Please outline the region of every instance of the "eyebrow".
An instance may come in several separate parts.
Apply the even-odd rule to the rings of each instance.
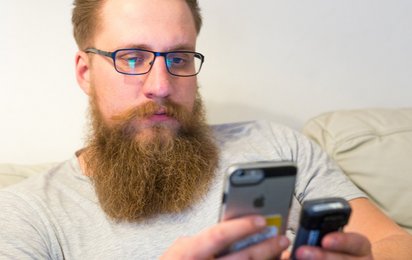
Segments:
[[[120,45],[123,46],[116,49],[141,49],[153,51],[159,51],[157,50],[153,50],[149,45],[143,44],[129,44],[125,45]],[[179,44],[177,45],[176,45],[166,49],[166,53],[168,51],[180,51],[182,50],[193,51],[196,49],[190,45],[184,44]]]

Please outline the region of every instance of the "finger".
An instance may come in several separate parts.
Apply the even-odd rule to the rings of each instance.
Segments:
[[[220,259],[226,260],[259,259],[270,259],[281,256],[281,253],[290,245],[289,239],[284,236],[276,236],[278,237],[271,238],[249,247],[240,251],[233,253]]]
[[[371,256],[371,245],[367,238],[359,234],[353,233],[345,233],[335,232],[327,235],[322,241],[322,248],[318,247],[302,246],[296,251],[296,255],[297,259],[316,259],[333,260],[346,259],[350,256],[359,258],[360,257],[366,257]]]
[[[307,246],[302,246],[297,249],[296,254],[296,259],[301,260],[316,260],[320,259],[325,260],[337,260],[358,259],[365,259],[363,260],[369,259],[373,259],[371,255],[365,256],[359,257],[361,256],[356,256],[344,253],[345,252],[332,251],[328,251],[323,248],[319,247]]]
[[[196,257],[201,258],[206,258],[211,256],[211,252],[216,255],[235,242],[250,235],[257,233],[263,230],[266,226],[266,221],[264,217],[258,216],[249,216],[221,222],[214,226],[202,232],[195,238],[194,245],[200,245],[196,253]]]
[[[334,260],[338,260],[342,259],[337,253],[331,252],[330,253],[330,254],[326,251],[319,247],[311,246],[300,246],[296,251],[296,259],[301,260],[314,260],[318,259],[329,260],[329,259]]]
[[[365,256],[371,254],[371,244],[367,238],[359,234],[355,233],[349,233],[336,232],[326,235],[322,241],[322,247],[330,251],[336,251],[344,253],[355,256]]]

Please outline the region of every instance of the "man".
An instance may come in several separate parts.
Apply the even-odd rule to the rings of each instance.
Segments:
[[[300,203],[308,199],[325,196],[341,196],[349,200],[354,212],[345,233],[334,233],[324,238],[322,248],[302,247],[296,255],[302,259],[357,259],[388,258],[407,259],[412,257],[411,237],[375,208],[344,176],[320,149],[294,131],[265,122],[245,123],[217,126],[210,128],[206,125],[195,76],[200,70],[204,57],[196,51],[196,40],[201,24],[197,2],[192,0],[76,0],[73,16],[74,34],[80,50],[76,56],[76,74],[80,87],[90,98],[92,132],[84,149],[48,173],[26,181],[0,192],[0,256],[5,258],[30,259],[148,259],[160,257],[164,259],[212,259],[234,242],[264,229],[266,221],[260,216],[252,216],[216,223],[221,199],[223,172],[232,163],[267,160],[293,160],[299,165],[299,171],[290,228],[295,230]],[[290,243],[286,236],[278,236],[225,257],[229,259],[264,259],[284,255]]]

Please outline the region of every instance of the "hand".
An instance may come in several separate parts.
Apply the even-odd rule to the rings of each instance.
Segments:
[[[263,231],[266,226],[266,222],[264,218],[259,216],[249,216],[221,222],[210,228],[203,231],[195,236],[179,238],[172,245],[163,255],[160,259],[212,259],[230,245],[235,242],[250,235]],[[278,237],[268,239],[262,242],[237,252],[222,257],[222,259],[267,259],[279,256],[289,245],[289,240],[284,236],[276,236]]]
[[[296,252],[296,258],[300,260],[301,259],[311,260],[312,259],[322,259],[326,260],[331,259],[335,260],[346,259],[359,259],[366,260],[373,259],[371,249],[371,244],[367,238],[359,234],[355,233],[351,233],[333,232],[324,237],[322,241],[322,248],[318,247],[305,246],[301,246]]]

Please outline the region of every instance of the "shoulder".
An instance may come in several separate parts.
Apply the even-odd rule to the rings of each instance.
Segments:
[[[223,124],[211,125],[212,129],[216,137],[220,141],[222,141],[239,138],[256,138],[256,137],[268,139],[274,139],[288,141],[292,140],[307,139],[303,134],[296,130],[284,125],[269,121],[261,120],[256,121],[252,121]]]
[[[308,139],[299,132],[289,127],[268,121],[262,121],[252,121],[226,124],[214,125],[212,127],[215,138],[222,151],[230,150],[233,153],[251,153],[253,160],[293,160],[297,157],[296,155],[299,151],[308,149],[306,147],[313,145]],[[263,158],[254,158],[257,156],[263,156]]]
[[[0,212],[0,225],[1,229],[0,234],[0,248],[3,248],[0,252],[0,259],[7,251],[7,255],[23,259],[29,258],[46,259],[48,243],[45,239],[47,236],[47,227],[50,226],[45,217],[36,210],[34,208],[32,203],[26,198],[28,198],[27,194],[11,189],[0,190],[0,208],[2,209]]]
[[[37,210],[30,201],[25,198],[24,194],[2,190],[0,192],[0,222],[0,259],[9,259],[10,257],[14,259],[61,259],[60,249],[58,251],[58,242],[53,235],[53,226],[44,213]]]
[[[216,124],[211,126],[215,133],[227,133],[234,134],[232,133],[243,134],[248,134],[252,131],[256,131],[260,132],[263,131],[288,132],[295,131],[290,128],[284,125],[269,121],[265,120],[258,120],[254,121],[250,121],[238,122],[222,124]]]
[[[47,188],[52,186],[51,183],[53,183],[61,169],[63,164],[57,164],[49,169],[37,171],[20,181],[4,188],[0,189],[0,205],[5,206],[9,204],[14,206],[9,208],[9,211],[21,212],[28,211],[32,208],[37,207],[41,204],[44,199],[45,190],[47,190]],[[19,172],[18,166],[16,171]]]
[[[76,185],[71,179],[75,178],[72,169],[71,161],[66,161],[45,172],[41,172],[18,183],[7,187],[0,190],[0,230],[0,247],[6,251],[0,250],[0,258],[2,258],[2,253],[6,252],[17,259],[43,259],[56,258],[60,259],[59,243],[56,239],[55,233],[60,227],[57,221],[61,219],[59,202],[66,199],[68,196],[62,193],[72,193],[71,186]],[[80,199],[76,199],[77,204]]]
[[[0,206],[3,208],[8,207],[8,213],[21,214],[21,217],[34,217],[30,214],[47,214],[51,209],[49,206],[66,196],[61,195],[79,187],[79,182],[77,179],[83,178],[72,168],[76,166],[72,159],[56,165],[50,169],[43,172],[39,172],[34,175],[23,180],[17,183],[4,188],[0,189]],[[7,214],[0,212],[1,216],[7,217]]]

